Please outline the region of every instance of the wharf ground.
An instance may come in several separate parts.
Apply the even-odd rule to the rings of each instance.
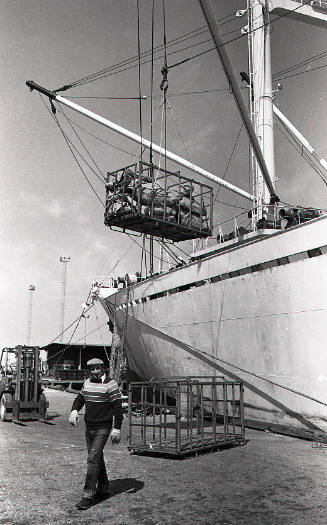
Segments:
[[[86,451],[83,420],[76,429],[68,424],[68,419],[74,394],[47,389],[46,394],[50,404],[49,413],[54,426],[31,420],[24,428],[7,421],[0,424],[0,524],[13,525],[87,525],[95,524],[126,525],[166,525],[267,524],[327,524],[326,480],[327,449],[311,442],[261,431],[246,430],[247,445],[234,447],[181,460],[135,455],[131,455],[127,448],[128,423],[124,420],[120,446],[106,445],[105,458],[111,482],[111,497],[85,511],[78,511],[74,506],[81,496],[86,466]]]

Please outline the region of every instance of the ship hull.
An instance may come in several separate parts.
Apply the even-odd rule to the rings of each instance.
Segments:
[[[245,419],[253,425],[284,431],[300,429],[308,435],[327,430],[326,388],[327,384],[326,353],[327,305],[327,279],[326,216],[259,239],[254,239],[206,254],[188,265],[149,279],[107,297],[104,290],[101,301],[109,316],[122,329],[127,320],[125,345],[129,366],[140,378],[209,375],[218,375],[243,381],[245,386]]]

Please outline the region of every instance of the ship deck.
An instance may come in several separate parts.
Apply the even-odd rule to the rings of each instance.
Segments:
[[[131,454],[127,448],[128,421],[123,421],[122,442],[118,447],[107,444],[104,453],[111,485],[111,497],[83,512],[75,509],[75,503],[80,499],[86,466],[86,450],[83,417],[77,429],[70,426],[67,421],[75,394],[53,390],[45,390],[49,405],[49,417],[53,425],[45,425],[37,421],[29,422],[23,427],[7,422],[0,423],[1,438],[0,443],[2,481],[0,491],[0,523],[13,524],[18,523],[50,525],[65,525],[99,523],[109,523],[113,525],[145,525],[168,524],[187,525],[194,523],[205,525],[242,523],[247,524],[286,524],[327,523],[327,513],[325,501],[327,447],[322,444],[255,430],[246,431],[246,445],[225,448],[213,453],[206,453],[179,460]]]

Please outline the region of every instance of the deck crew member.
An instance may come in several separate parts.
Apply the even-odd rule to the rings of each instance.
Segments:
[[[88,453],[86,478],[82,498],[76,505],[78,509],[83,510],[87,509],[97,500],[107,497],[109,493],[109,484],[103,454],[103,450],[109,436],[113,444],[118,444],[121,438],[120,431],[123,419],[121,396],[119,388],[116,382],[105,374],[102,360],[94,358],[87,362],[90,372],[90,378],[86,379],[82,389],[73,402],[72,409],[69,419],[70,424],[76,426],[81,408],[85,405],[85,414],[84,419],[86,427],[85,434]]]

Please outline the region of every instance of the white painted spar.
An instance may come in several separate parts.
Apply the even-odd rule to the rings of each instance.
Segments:
[[[93,120],[106,127],[111,129],[137,143],[149,149],[152,146],[153,151],[162,155],[176,163],[183,166],[204,177],[247,199],[253,200],[253,196],[247,192],[231,184],[217,176],[177,155],[163,148],[115,123],[63,97],[56,95],[54,99],[73,110]]]
[[[290,132],[302,145],[307,151],[311,160],[315,163],[315,162],[319,163],[323,170],[326,177],[327,175],[327,163],[324,158],[320,158],[314,148],[300,132],[287,118],[274,104],[273,106],[273,110],[276,115],[280,121]]]

